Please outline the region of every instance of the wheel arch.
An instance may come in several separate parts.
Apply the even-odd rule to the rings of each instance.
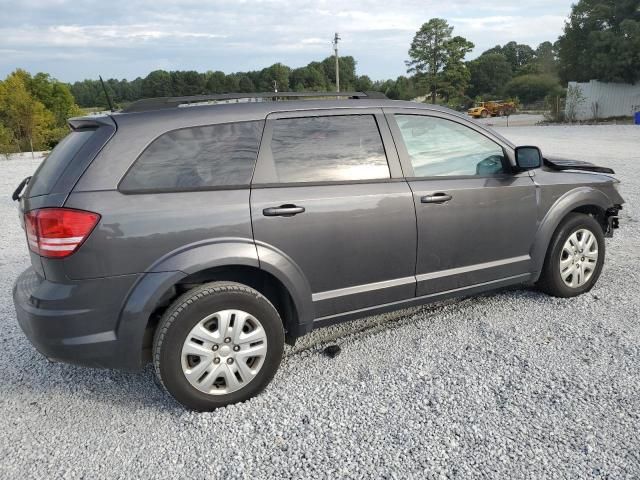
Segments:
[[[561,222],[571,213],[580,213],[592,215],[605,230],[606,226],[606,211],[611,205],[610,199],[601,191],[591,187],[578,187],[567,192],[558,199],[547,212],[539,224],[531,250],[531,254],[534,276],[533,281],[537,281],[542,269],[548,250],[549,245],[553,236]]]
[[[282,318],[288,342],[292,343],[296,338],[310,330],[313,319],[313,310],[309,286],[300,269],[287,258],[273,249],[262,247],[266,262],[259,261],[256,245],[250,239],[224,239],[187,246],[167,255],[154,264],[147,273],[143,274],[130,291],[121,310],[117,331],[117,335],[128,339],[128,352],[120,352],[132,358],[130,363],[141,366],[149,360],[155,327],[166,308],[180,295],[191,288],[213,281],[235,281],[254,288],[270,300]]]

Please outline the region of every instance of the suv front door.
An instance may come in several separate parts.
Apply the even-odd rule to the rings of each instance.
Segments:
[[[415,294],[416,223],[411,190],[404,179],[387,124],[380,109],[335,110],[272,114],[268,117],[252,185],[251,208],[254,235],[260,256],[264,248],[276,249],[284,254],[304,273],[310,285],[316,320],[334,315],[380,304],[412,298]]]
[[[416,114],[415,110],[385,110],[406,177],[413,192],[417,218],[418,244],[416,268],[417,296],[427,295],[506,280],[525,280],[531,272],[530,252],[537,225],[536,188],[528,173],[514,173],[503,147],[496,138],[471,123],[443,113]]]

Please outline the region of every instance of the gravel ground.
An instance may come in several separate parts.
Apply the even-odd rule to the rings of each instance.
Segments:
[[[570,300],[553,299],[529,289],[516,289],[389,314],[317,331],[289,350],[274,381],[261,397],[205,415],[184,411],[157,388],[149,368],[137,374],[92,369],[49,363],[32,348],[16,324],[10,293],[13,280],[27,264],[26,245],[9,194],[21,178],[31,173],[38,163],[28,158],[0,162],[0,216],[3,226],[0,239],[0,478],[15,478],[292,478],[640,478],[640,329],[639,264],[640,128],[631,126],[594,127],[515,127],[501,132],[518,143],[539,144],[545,152],[592,160],[616,168],[627,203],[620,218],[622,227],[608,244],[608,258],[600,281],[589,294]],[[334,360],[321,355],[322,346],[336,340],[343,352]]]

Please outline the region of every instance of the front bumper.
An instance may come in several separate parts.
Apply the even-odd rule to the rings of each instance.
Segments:
[[[618,212],[622,209],[622,205],[616,205],[613,207],[608,209],[605,214],[607,222],[605,233],[605,237],[613,237],[613,231],[619,228],[619,221]]]
[[[134,369],[140,366],[131,360],[136,355],[125,355],[124,352],[139,351],[140,345],[127,344],[127,338],[119,338],[117,334],[119,314],[129,291],[137,279],[137,275],[131,275],[57,283],[46,280],[30,267],[17,278],[13,290],[13,298],[19,325],[36,349],[51,360],[96,367],[127,369]]]

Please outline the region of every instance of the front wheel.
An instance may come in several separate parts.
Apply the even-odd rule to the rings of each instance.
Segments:
[[[595,284],[601,273],[605,256],[605,241],[602,227],[594,218],[586,214],[572,213],[565,218],[556,231],[550,244],[540,278],[537,285],[544,292],[557,297],[573,297],[589,291]]]
[[[156,374],[167,391],[178,401],[188,408],[201,411],[206,411],[230,404],[246,400],[260,393],[272,379],[280,364],[284,346],[284,334],[282,322],[275,308],[265,297],[255,290],[241,284],[230,282],[214,282],[190,290],[177,299],[165,313],[159,323],[154,337],[153,357]]]

